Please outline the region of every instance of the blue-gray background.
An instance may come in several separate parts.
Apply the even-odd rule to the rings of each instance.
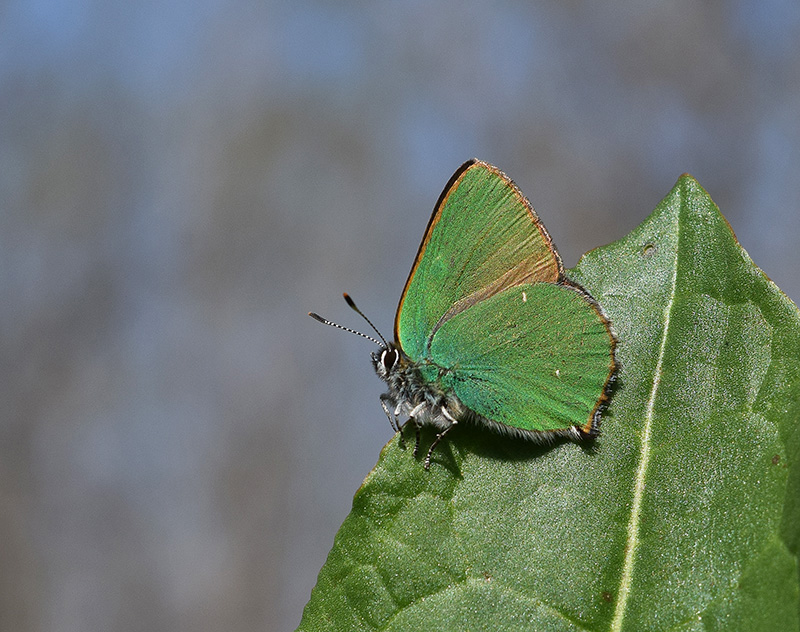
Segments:
[[[20,632],[282,630],[294,628],[352,496],[392,433],[376,399],[382,388],[368,363],[369,343],[310,321],[308,310],[363,328],[340,298],[348,290],[383,331],[390,334],[394,308],[434,202],[454,168],[473,155],[494,163],[514,177],[543,218],[570,267],[585,250],[622,237],[643,219],[687,170],[709,191],[754,259],[795,301],[800,294],[800,6],[795,0],[677,1],[330,2],[9,0],[0,7],[0,279],[0,629]]]

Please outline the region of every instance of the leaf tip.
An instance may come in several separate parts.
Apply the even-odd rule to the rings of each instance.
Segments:
[[[684,172],[684,173],[680,175],[676,184],[681,185],[686,185],[694,187],[699,187],[700,185],[697,179],[688,172]]]

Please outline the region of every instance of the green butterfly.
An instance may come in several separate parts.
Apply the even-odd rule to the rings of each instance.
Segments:
[[[380,401],[393,428],[399,432],[402,415],[416,426],[418,453],[421,425],[433,425],[439,432],[425,456],[424,467],[429,470],[433,450],[454,427],[463,422],[479,424],[501,433],[542,443],[561,437],[577,440],[596,436],[616,370],[614,333],[599,304],[582,287],[566,278],[559,254],[528,200],[505,174],[487,163],[472,159],[461,166],[450,179],[435,207],[397,308],[393,342],[380,341],[310,314],[318,320],[369,338],[382,347],[371,355],[376,374],[389,385]],[[374,328],[346,294],[347,303]]]

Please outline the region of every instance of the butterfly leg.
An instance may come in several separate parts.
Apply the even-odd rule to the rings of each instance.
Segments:
[[[429,449],[424,462],[424,469],[429,471],[432,454],[434,450],[440,442],[450,430],[458,424],[458,420],[453,417],[446,408],[442,407],[441,410],[442,415],[450,422],[450,425],[437,435],[436,439],[432,443]]]
[[[385,393],[384,395],[381,395],[380,400],[381,405],[388,419],[393,430],[397,433],[400,429],[396,421],[396,418],[393,416],[386,403]]]
[[[412,453],[415,458],[418,453],[420,444],[421,436],[421,424],[417,421],[416,417],[425,407],[425,403],[420,403],[412,409],[409,413],[410,421],[413,421],[415,428],[415,438],[416,436],[415,447],[413,453]]]
[[[415,420],[413,420],[415,427],[415,446],[412,454],[415,458],[419,451],[420,442],[421,438],[421,427],[419,423]]]
[[[405,440],[402,434],[402,428],[411,420],[407,420],[401,424],[400,421],[400,417],[404,404],[401,400],[397,404],[394,409],[393,415],[396,423],[401,432],[400,435],[400,439],[402,447],[405,447]]]

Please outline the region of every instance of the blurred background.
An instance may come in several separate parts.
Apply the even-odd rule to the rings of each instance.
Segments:
[[[353,496],[392,432],[377,399],[382,389],[369,364],[370,343],[315,323],[305,315],[311,309],[348,326],[366,327],[340,298],[347,290],[386,335],[391,335],[395,307],[434,202],[453,171],[472,155],[494,163],[515,179],[540,213],[570,267],[585,250],[619,239],[646,217],[684,171],[692,173],[716,201],[756,263],[796,302],[800,295],[800,5],[793,0],[673,1],[426,2],[187,0],[160,2],[6,0],[0,7],[0,627],[14,632],[288,630],[295,627]]]

